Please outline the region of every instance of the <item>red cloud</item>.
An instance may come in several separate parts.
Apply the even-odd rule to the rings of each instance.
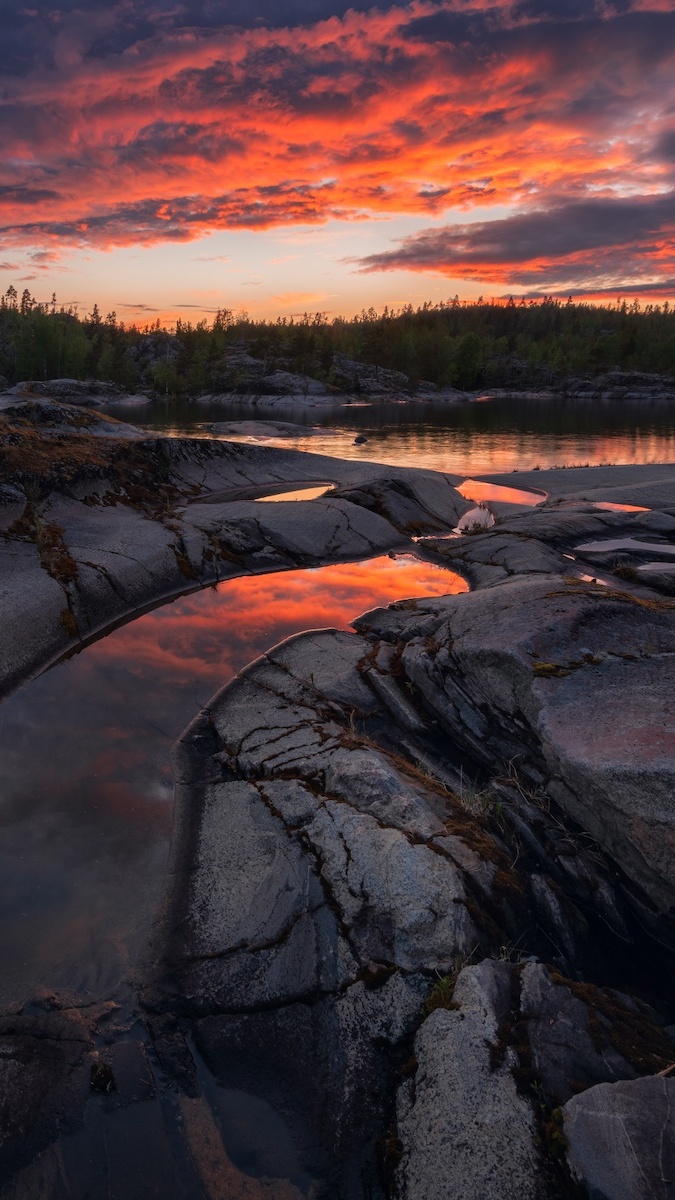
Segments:
[[[41,62],[5,80],[0,117],[0,231],[6,244],[99,246],[193,239],[220,228],[257,228],[398,213],[434,216],[449,208],[470,211],[488,204],[538,210],[567,199],[664,190],[673,176],[672,156],[658,149],[669,144],[675,73],[675,15],[670,4],[639,0],[619,11],[608,1],[569,19],[564,4],[412,0],[410,4],[336,16],[300,27],[199,29],[172,27],[169,19],[122,39],[130,8],[123,4],[78,25],[61,14]],[[502,279],[504,272],[484,267],[481,279]],[[480,274],[472,264],[457,263],[455,273]]]

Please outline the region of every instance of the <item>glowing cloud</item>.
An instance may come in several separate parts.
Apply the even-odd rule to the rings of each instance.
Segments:
[[[458,277],[530,286],[538,282],[609,286],[617,276],[639,283],[673,270],[671,210],[675,177],[675,11],[665,0],[420,0],[364,10],[332,2],[260,4],[253,20],[236,2],[189,0],[175,6],[128,3],[55,6],[40,0],[9,17],[0,116],[0,240],[7,247],[53,252],[65,247],[101,248],[194,240],[214,231],[316,225],[333,218],[369,220],[404,215],[424,224],[460,210],[466,221],[420,231],[391,251],[365,258],[366,271],[400,268],[451,273]],[[475,220],[482,210],[497,206],[501,219]],[[639,228],[631,238],[630,212]]]

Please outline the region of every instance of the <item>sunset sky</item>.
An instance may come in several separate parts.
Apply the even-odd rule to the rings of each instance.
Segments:
[[[10,285],[87,310],[95,303],[126,321],[208,317],[221,306],[265,317],[320,310],[334,315],[428,300],[561,293],[615,300],[618,295],[658,300],[675,296],[675,1],[669,0],[427,0],[375,6],[326,0],[66,0],[3,4],[0,214],[0,290]]]

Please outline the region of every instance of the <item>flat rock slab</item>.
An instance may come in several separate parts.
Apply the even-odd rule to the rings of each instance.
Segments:
[[[675,465],[671,463],[658,464],[633,464],[610,466],[556,468],[538,471],[518,471],[502,475],[483,476],[487,481],[514,487],[530,487],[544,489],[551,498],[572,498],[594,500],[607,500],[621,503],[661,507],[664,503],[675,504]]]
[[[630,1081],[598,1085],[569,1100],[563,1108],[567,1155],[572,1172],[595,1200],[671,1200],[675,1192],[675,1078],[652,1076]]]

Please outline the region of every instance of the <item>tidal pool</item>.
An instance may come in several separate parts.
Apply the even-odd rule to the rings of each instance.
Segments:
[[[411,556],[383,557],[368,561],[235,579],[166,604],[119,628],[25,686],[0,706],[0,915],[1,1004],[22,999],[43,986],[109,995],[118,988],[140,953],[161,892],[172,826],[172,782],[169,764],[170,745],[216,690],[255,657],[293,632],[319,627],[346,627],[362,611],[406,597],[468,591],[462,577]]]
[[[329,483],[327,484],[309,485],[299,486],[291,490],[281,491],[256,497],[259,500],[267,502],[294,501],[310,500],[322,497],[334,485]]]

